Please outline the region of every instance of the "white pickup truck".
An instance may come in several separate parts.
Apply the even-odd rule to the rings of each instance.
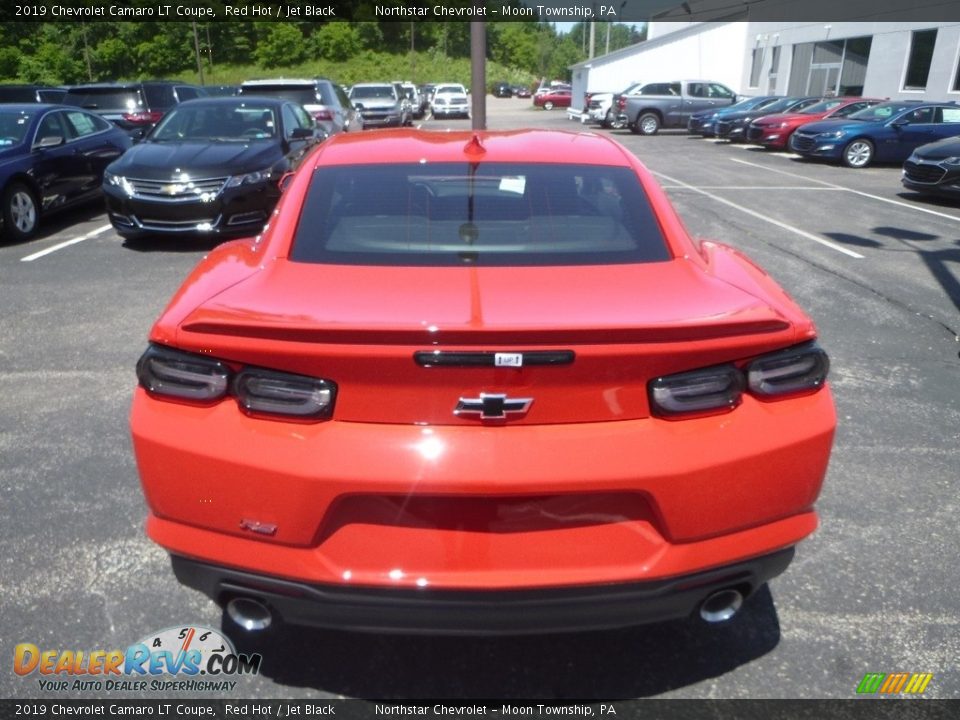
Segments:
[[[619,98],[637,92],[642,87],[642,83],[633,82],[623,91],[619,93],[605,92],[586,93],[585,111],[588,120],[599,124],[605,128],[619,129],[625,126],[620,120],[618,108],[614,105]]]

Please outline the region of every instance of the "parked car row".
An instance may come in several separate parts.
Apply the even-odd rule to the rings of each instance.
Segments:
[[[708,89],[707,96],[726,97],[724,85],[699,81],[684,81],[671,83],[632,84],[621,94],[591,92],[584,97],[585,118],[609,128],[628,127],[639,134],[654,134],[663,126],[679,127],[681,116],[686,115],[686,129],[692,134],[758,145],[768,149],[792,151],[805,158],[836,161],[850,168],[865,168],[876,162],[903,163],[901,185],[913,191],[943,197],[960,198],[960,106],[955,101],[936,102],[855,97],[787,96],[769,95],[743,98],[736,102],[718,107],[718,103],[690,113],[695,97],[705,94],[693,92],[696,83]]]
[[[530,98],[532,94],[530,88],[522,85],[513,85],[503,82],[499,82],[494,84],[491,90],[492,95],[499,98],[509,98],[513,97],[522,98]]]
[[[172,81],[139,81],[123,83],[92,83],[63,88],[21,85],[0,87],[0,100],[22,99],[19,103],[0,103],[0,216],[5,240],[24,241],[35,233],[43,216],[96,198],[104,193],[110,221],[120,236],[211,234],[228,236],[257,234],[281,194],[278,183],[284,174],[295,169],[310,149],[331,135],[377,127],[408,125],[432,109],[435,116],[471,116],[466,88],[453,83],[432,85],[428,94],[410,82],[360,83],[346,90],[328,78],[249,80],[238,86],[203,87]],[[60,105],[44,102],[59,96]]]

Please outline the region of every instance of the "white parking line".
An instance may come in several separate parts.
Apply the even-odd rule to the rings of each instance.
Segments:
[[[30,262],[55,252],[66,247],[79,243],[94,237],[112,229],[112,225],[109,224],[98,228],[82,236],[65,241],[58,244],[32,254],[21,258],[21,262]]]
[[[936,216],[960,222],[960,217],[946,213],[933,210],[908,203],[883,197],[826,181],[808,177],[794,173],[731,157],[731,161],[791,177],[821,184],[828,188],[841,190],[879,201],[895,205],[919,212]]]
[[[701,185],[697,188],[707,190],[742,190],[757,191],[778,190],[801,191],[829,191],[834,188],[803,186],[772,186],[768,185],[762,186],[732,186],[728,185],[716,186],[703,186]],[[676,189],[684,186],[679,186],[660,184],[663,189]]]
[[[751,216],[774,225],[780,228],[857,259],[863,259],[864,256],[847,248],[795,227],[779,221],[763,214],[740,205],[724,198],[661,173],[655,171],[654,174],[680,187],[699,193],[716,201]]]

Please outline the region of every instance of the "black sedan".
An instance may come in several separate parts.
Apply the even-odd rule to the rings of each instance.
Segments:
[[[902,171],[902,184],[908,189],[927,194],[956,199],[960,199],[960,137],[951,137],[917,147],[904,164]]]
[[[167,114],[142,143],[137,144],[117,162],[108,167],[102,182],[110,220],[119,235],[129,238],[157,235],[215,234],[222,236],[254,235],[260,231],[280,196],[279,179],[298,166],[307,153],[326,136],[302,106],[288,100],[254,97],[225,97],[193,100],[179,104]]]
[[[102,176],[107,165],[122,155],[133,144],[128,135],[97,115],[75,107],[39,104],[2,104],[0,108],[0,197],[2,201],[3,239],[15,241],[27,240],[36,232],[42,216],[84,202],[99,198]]]

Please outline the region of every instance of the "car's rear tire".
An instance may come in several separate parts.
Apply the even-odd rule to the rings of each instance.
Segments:
[[[20,242],[28,239],[35,234],[39,223],[39,209],[35,195],[28,186],[20,182],[14,182],[5,189],[2,199],[2,209],[3,231],[7,238]]]
[[[543,105],[544,110],[548,111],[553,109],[554,105],[554,103],[550,101],[546,101]]]
[[[868,139],[858,138],[847,144],[843,149],[841,157],[843,164],[850,168],[861,169],[869,166],[873,159],[874,153],[874,146]]]
[[[654,113],[644,113],[639,115],[635,123],[636,128],[635,132],[642,135],[654,135],[658,133],[661,123],[659,116]]]

